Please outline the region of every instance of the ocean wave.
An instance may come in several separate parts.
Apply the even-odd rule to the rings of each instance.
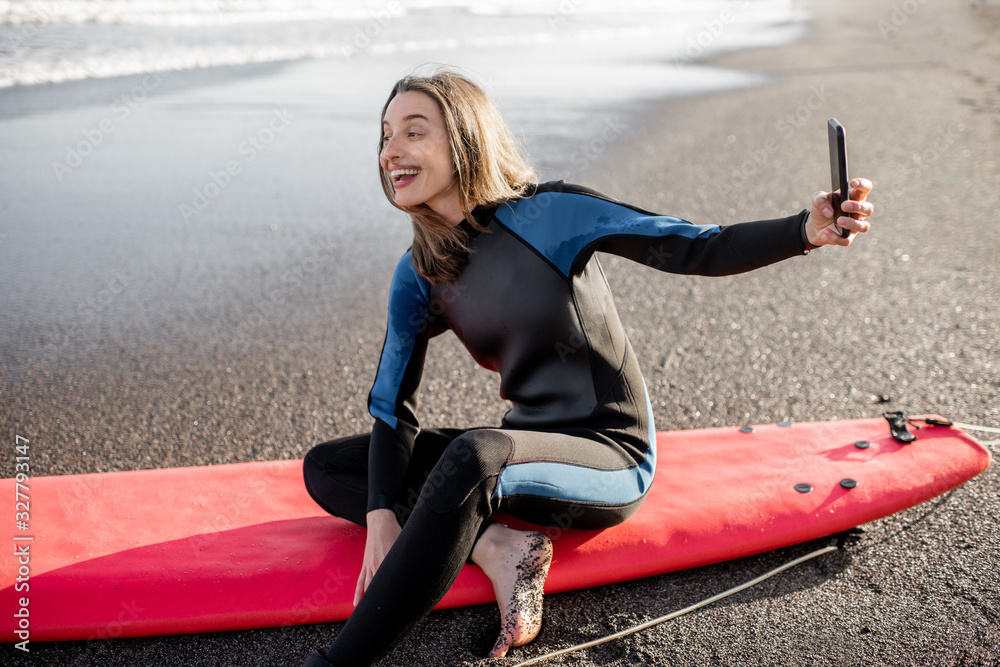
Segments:
[[[794,11],[791,0],[544,0],[499,0],[487,3],[474,0],[137,0],[0,0],[0,88],[186,69],[344,56],[349,58],[360,52],[370,56],[412,52],[654,37],[659,41],[662,56],[682,48],[684,39],[728,16],[733,24],[788,21]],[[711,40],[713,49],[731,37]]]
[[[789,6],[789,0],[635,0],[620,2],[609,0],[494,0],[487,2],[472,0],[303,0],[0,0],[0,26],[89,25],[132,25],[178,27],[218,26],[227,24],[322,21],[355,21],[367,19],[380,12],[389,11],[401,14],[411,11],[455,10],[478,16],[550,16],[612,14],[623,16],[642,14],[680,14],[693,12],[716,12],[740,5],[753,4],[756,12],[765,5]]]

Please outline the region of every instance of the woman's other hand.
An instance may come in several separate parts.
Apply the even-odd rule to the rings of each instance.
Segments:
[[[357,606],[389,550],[395,542],[401,531],[394,512],[388,509],[378,509],[370,512],[366,515],[367,527],[367,535],[363,562],[356,588],[353,605]]]

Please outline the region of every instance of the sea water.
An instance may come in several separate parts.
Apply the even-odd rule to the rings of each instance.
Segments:
[[[316,58],[408,54],[416,60],[425,52],[452,51],[457,57],[465,51],[492,46],[508,47],[512,66],[519,66],[539,56],[558,58],[584,71],[589,63],[650,57],[677,65],[725,50],[785,41],[800,29],[798,5],[790,0],[423,0],[0,0],[0,87],[4,87],[205,67]],[[621,82],[641,89],[650,87],[625,71]],[[551,88],[551,76],[536,77],[535,85]]]
[[[635,111],[648,100],[761,83],[760,75],[705,66],[701,61],[723,51],[788,42],[804,34],[804,17],[796,4],[786,0],[481,0],[0,0],[0,263],[0,357],[7,369],[52,362],[103,339],[143,345],[165,336],[224,337],[229,332],[250,339],[275,322],[300,313],[294,293],[343,294],[371,271],[384,278],[409,242],[408,224],[384,199],[377,178],[378,116],[392,82],[408,72],[447,64],[471,75],[493,94],[543,179],[579,180],[616,140],[634,135]]]

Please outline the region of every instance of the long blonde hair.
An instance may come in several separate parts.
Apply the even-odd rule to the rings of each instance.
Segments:
[[[535,172],[527,163],[521,147],[515,139],[492,98],[478,85],[462,75],[446,69],[428,76],[408,76],[396,82],[382,111],[383,121],[389,104],[398,94],[411,91],[423,92],[435,101],[443,113],[458,184],[461,207],[465,219],[473,229],[484,231],[471,212],[479,206],[491,206],[522,197],[537,180]],[[395,207],[410,214],[414,233],[412,260],[417,271],[431,282],[437,284],[453,281],[461,272],[468,257],[468,234],[459,226],[450,224],[425,204],[407,208],[395,203],[393,186],[389,174],[380,168],[380,178],[386,196]],[[379,150],[381,155],[384,142],[380,139]]]

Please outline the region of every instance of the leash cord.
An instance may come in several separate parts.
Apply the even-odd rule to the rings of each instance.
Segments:
[[[752,580],[706,599],[688,607],[619,632],[568,648],[546,654],[519,663],[514,667],[525,667],[552,658],[595,646],[639,632],[664,622],[681,616],[756,585],[771,577],[808,560],[838,549],[836,545],[831,545],[790,561]]]

